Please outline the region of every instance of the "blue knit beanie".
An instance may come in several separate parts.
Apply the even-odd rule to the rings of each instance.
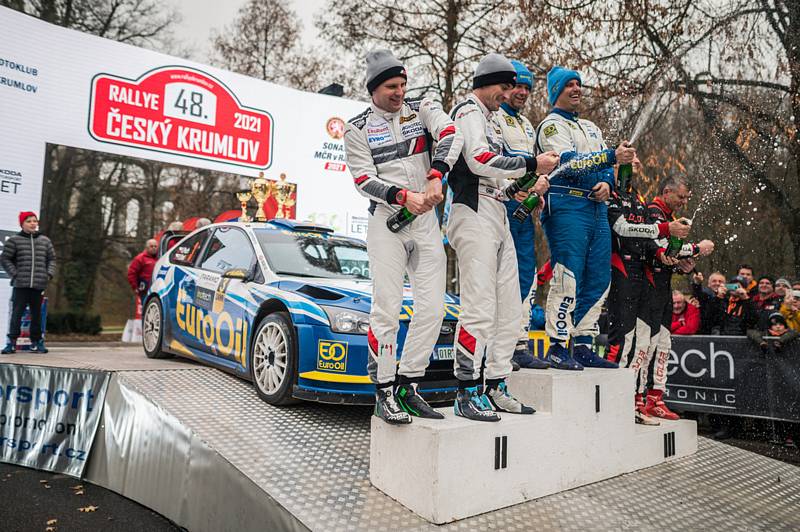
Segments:
[[[521,85],[525,85],[529,87],[529,89],[532,88],[534,76],[531,72],[522,62],[515,60],[511,60],[511,64],[514,66],[516,73],[516,84]]]
[[[580,74],[576,71],[567,69],[560,66],[555,66],[547,73],[547,79],[548,99],[551,106],[555,105],[556,101],[566,85],[571,80],[576,79],[582,85]]]

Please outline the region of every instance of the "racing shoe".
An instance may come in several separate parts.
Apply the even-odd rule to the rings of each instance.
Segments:
[[[638,424],[653,426],[658,426],[661,424],[658,420],[647,415],[645,408],[645,404],[640,394],[636,394],[635,413],[635,422]]]
[[[535,409],[522,403],[512,396],[508,391],[505,381],[501,381],[496,387],[489,388],[486,395],[495,411],[520,414],[531,414],[535,413]]]
[[[571,356],[568,349],[560,343],[554,342],[550,346],[547,353],[546,358],[552,368],[557,369],[566,370],[581,371],[585,368]]]
[[[669,409],[661,398],[658,398],[648,395],[644,411],[648,416],[668,420],[679,420],[680,416]]]
[[[580,363],[583,367],[615,369],[619,368],[619,365],[611,361],[597,355],[596,352],[586,345],[581,344],[574,347],[573,354],[576,361]]]
[[[12,354],[16,353],[16,349],[14,343],[9,342],[6,345],[0,352],[2,354]]]
[[[401,384],[396,388],[395,395],[397,402],[404,411],[413,416],[431,419],[444,419],[444,415],[434,409],[417,393],[416,388],[413,384]]]
[[[527,343],[519,342],[516,346],[512,359],[512,367],[515,362],[520,368],[533,369],[547,369],[550,367],[550,363],[546,361],[533,356],[529,351]]]
[[[400,407],[393,393],[391,385],[388,387],[376,389],[376,401],[374,414],[389,424],[406,424],[411,423],[411,416]]]
[[[492,410],[491,404],[484,400],[484,396],[480,393],[477,386],[464,389],[459,389],[454,403],[454,411],[455,415],[478,421],[482,421],[495,422],[500,420],[500,416]]]

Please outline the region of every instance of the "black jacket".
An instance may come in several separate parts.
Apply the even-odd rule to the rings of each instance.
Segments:
[[[716,298],[717,300],[715,307],[716,316],[715,320],[716,324],[713,332],[723,335],[745,336],[748,329],[756,328],[758,325],[758,315],[757,310],[751,299],[741,300],[742,299],[734,300],[730,298],[724,299]]]
[[[31,288],[44,290],[55,272],[56,265],[54,248],[49,238],[39,233],[28,233],[21,231],[5,240],[0,262],[4,270],[8,273],[13,287],[22,288]]]

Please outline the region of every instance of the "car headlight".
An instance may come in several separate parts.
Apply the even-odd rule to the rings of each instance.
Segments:
[[[337,307],[321,306],[328,316],[331,326],[333,332],[349,334],[367,334],[369,327],[369,315],[365,313],[353,310]]]

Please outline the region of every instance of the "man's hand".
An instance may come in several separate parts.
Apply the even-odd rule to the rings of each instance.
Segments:
[[[710,255],[714,250],[714,243],[710,240],[707,239],[700,241],[697,245],[699,249],[699,256],[705,256]]]
[[[536,157],[537,164],[536,169],[537,173],[542,174],[547,174],[551,173],[553,169],[557,167],[560,161],[560,156],[554,151],[549,151],[541,154]]]
[[[695,261],[690,258],[686,258],[688,259],[683,259],[679,260],[678,264],[678,268],[684,273],[690,273],[694,269],[695,265]]]
[[[605,202],[610,196],[610,185],[606,182],[597,183],[592,189],[593,193],[592,198],[599,202]]]
[[[736,289],[734,293],[736,294],[739,299],[749,299],[749,295],[747,291],[740,285],[739,288]]]
[[[702,284],[704,280],[704,275],[700,272],[695,272],[692,276],[692,282],[695,284]]]
[[[699,300],[695,297],[694,296],[690,296],[686,298],[687,303],[692,305],[697,308],[700,308],[701,305]]]
[[[727,289],[725,285],[722,285],[717,288],[716,295],[719,298],[723,299],[726,297],[727,293]]]
[[[664,253],[663,253],[659,255],[659,260],[664,264],[670,266],[672,266],[678,263],[678,259],[674,257],[669,256]]]
[[[425,192],[425,200],[427,205],[432,208],[439,204],[443,200],[442,185],[441,179],[433,178],[428,181]]]
[[[514,199],[520,203],[524,201],[530,195],[529,191],[519,191],[514,195]]]
[[[426,196],[424,193],[408,191],[406,198],[405,206],[413,215],[420,215],[432,209],[432,206],[427,203]]]
[[[539,196],[539,201],[532,214],[532,216],[536,216],[537,217],[540,215],[543,210],[545,206],[545,197],[543,196]]]
[[[618,146],[615,151],[617,163],[621,164],[625,164],[632,163],[636,157],[636,153],[635,149],[631,146],[629,142],[625,141]]]
[[[672,221],[668,224],[670,235],[677,237],[681,239],[685,239],[688,235],[691,228],[691,225],[685,225],[679,221],[675,220],[677,221]]]
[[[549,181],[546,174],[539,176],[535,184],[528,190],[541,196],[545,194],[549,188]]]

